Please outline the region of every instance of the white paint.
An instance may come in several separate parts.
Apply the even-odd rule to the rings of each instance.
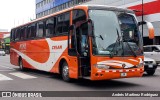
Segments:
[[[140,0],[139,1],[127,4],[121,6],[119,7],[125,8],[138,5],[142,4],[142,1]],[[145,5],[145,3],[148,3],[153,2],[158,0],[145,0],[143,1]]]
[[[19,72],[15,72],[13,73],[8,73],[10,74],[23,79],[30,79],[37,78],[37,77],[29,75]]]
[[[9,80],[14,80],[2,74],[0,74],[0,81]]]
[[[129,68],[135,66],[133,64],[126,62],[115,60],[109,60],[105,61],[97,62],[97,64],[101,64],[112,65],[110,66],[114,65],[112,66],[118,66],[122,67],[122,64],[125,64],[127,66],[124,68]]]
[[[129,70],[126,70],[126,72],[129,72]]]
[[[19,50],[13,49],[11,50],[14,50],[16,52],[25,60],[31,65],[35,68],[41,70],[46,71],[50,71],[53,67],[54,65],[65,50],[67,47],[67,40],[59,41],[54,41],[49,38],[47,40],[46,38],[47,44],[48,42],[50,54],[48,59],[45,63],[41,63],[37,62],[30,58],[26,55],[21,52],[17,51]],[[52,46],[56,46],[58,45],[62,45],[62,49],[56,49],[58,50],[54,49],[53,51]]]
[[[103,72],[100,70],[96,71],[99,72]]]
[[[139,62],[136,60],[132,59],[128,59],[128,60],[136,62]]]
[[[109,72],[109,70],[104,71],[107,72]]]
[[[13,68],[1,65],[0,66],[0,67],[5,68],[11,70],[16,70]]]
[[[160,21],[160,13],[156,13],[154,14],[144,15],[144,19],[147,21],[151,22]],[[140,21],[142,20],[142,17],[140,16],[136,18]]]
[[[0,70],[0,72],[12,71],[13,71],[15,70],[3,69],[5,70]]]
[[[119,72],[123,72],[123,70],[119,70]]]
[[[111,71],[114,72],[116,72],[116,70]]]

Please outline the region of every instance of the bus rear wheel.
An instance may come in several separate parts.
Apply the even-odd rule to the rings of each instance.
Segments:
[[[65,61],[62,66],[62,70],[61,73],[62,71],[62,76],[63,80],[68,82],[72,79],[69,78],[69,68],[67,63]]]
[[[19,62],[19,67],[21,71],[24,71],[25,69],[23,65],[22,59],[20,57]]]

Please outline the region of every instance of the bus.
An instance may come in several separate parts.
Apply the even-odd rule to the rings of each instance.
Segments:
[[[143,24],[147,25],[150,39],[154,38],[154,29],[151,23],[145,21],[141,22],[137,22],[136,15],[135,17],[134,11],[120,8],[111,7],[100,5],[78,5],[55,13],[32,21],[23,25],[16,27],[11,30],[10,57],[11,64],[18,66],[22,70],[27,69],[25,68],[40,70],[53,73],[57,73],[61,75],[64,81],[69,81],[72,79],[77,79],[82,78],[92,80],[105,80],[121,78],[140,77],[143,75],[144,68],[143,43],[142,35],[139,30],[139,26]]]

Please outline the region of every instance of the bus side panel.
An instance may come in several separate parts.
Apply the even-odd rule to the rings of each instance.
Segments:
[[[19,47],[18,43],[11,43],[10,46],[11,44],[10,53],[10,63],[16,66],[18,66],[19,65],[18,60],[19,55],[13,50],[14,47],[17,51]]]
[[[26,53],[27,51],[26,55],[33,60],[40,63],[45,63],[48,59],[50,55],[48,54],[50,53],[48,44],[45,39],[38,39],[36,40],[31,40],[26,42]]]
[[[69,67],[69,74],[70,78],[73,78],[78,79],[78,62],[77,57],[70,57],[72,56],[68,57],[69,61],[68,63]]]
[[[61,73],[59,72],[60,70],[61,65],[60,67],[60,62],[62,59],[66,59],[65,60],[67,63],[69,67],[69,74],[70,78],[74,78],[77,79],[78,77],[78,66],[77,57],[72,57],[74,56],[70,57],[72,56],[68,56],[68,48],[65,49],[65,50],[56,62],[52,69],[49,71],[55,73]],[[58,55],[58,51],[57,53],[56,51],[55,56]]]

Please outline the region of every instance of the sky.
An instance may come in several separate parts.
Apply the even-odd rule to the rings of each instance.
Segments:
[[[8,29],[6,30],[10,31],[10,29],[17,26],[25,23],[30,21],[31,19],[35,19],[35,0],[0,0],[0,29]]]

